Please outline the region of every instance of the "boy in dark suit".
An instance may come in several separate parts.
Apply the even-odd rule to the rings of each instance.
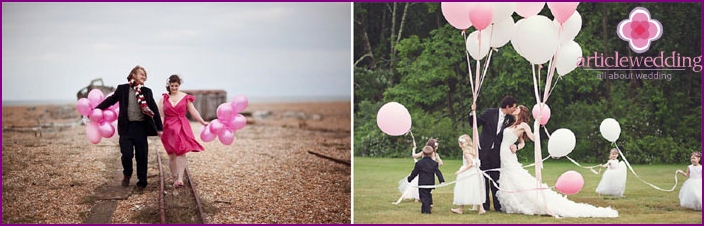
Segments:
[[[407,179],[409,183],[418,175],[418,185],[421,186],[427,185],[431,185],[431,186],[435,184],[435,175],[437,175],[440,183],[444,183],[444,179],[438,167],[438,163],[431,158],[433,152],[433,148],[429,146],[425,146],[423,149],[423,158],[414,164],[415,166],[412,172]],[[431,192],[433,188],[419,188],[419,196],[422,203],[421,213],[427,214],[431,214],[432,196]]]

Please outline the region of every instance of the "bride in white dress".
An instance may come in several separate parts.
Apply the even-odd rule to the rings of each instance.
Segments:
[[[498,199],[502,205],[502,210],[507,213],[520,213],[530,215],[551,215],[557,217],[618,217],[618,212],[610,207],[597,207],[584,203],[577,203],[566,198],[567,197],[552,190],[546,184],[541,183],[540,188],[536,188],[537,180],[519,163],[515,153],[509,148],[517,141],[523,142],[527,138],[534,140],[534,136],[528,123],[530,119],[529,112],[525,106],[521,105],[513,114],[516,118],[516,122],[511,126],[507,127],[503,132],[503,140],[500,148],[501,168],[501,175],[498,182],[500,189],[497,194]]]

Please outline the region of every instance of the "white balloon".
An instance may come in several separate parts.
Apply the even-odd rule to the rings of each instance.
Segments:
[[[520,45],[519,47],[516,43],[515,37],[514,39],[515,34],[515,30],[520,26],[525,19],[520,19],[515,23],[514,28],[514,34],[511,39],[510,41],[512,46],[516,52],[520,54],[520,52],[523,50],[520,50]]]
[[[560,36],[560,43],[563,44],[573,40],[577,35],[581,29],[582,23],[582,19],[580,13],[576,11],[569,19],[565,21],[562,25]],[[553,23],[556,28],[560,29],[560,25],[557,20],[553,20]]]
[[[600,127],[600,131],[603,137],[607,140],[611,142],[614,142],[619,138],[621,131],[620,125],[615,119],[611,118],[607,118],[602,121]]]
[[[509,42],[515,31],[515,26],[513,18],[509,17],[499,22],[495,23],[489,27],[489,31],[491,35],[491,41],[490,46],[492,47],[499,48],[503,46]]]
[[[581,60],[582,54],[582,50],[580,45],[574,41],[569,41],[568,43],[562,44],[558,53],[557,58],[555,62],[558,75],[563,76],[574,70],[577,66],[577,65]]]
[[[515,35],[513,35],[512,40],[518,47],[517,50],[519,54],[528,60],[532,64],[542,64],[548,62],[556,52],[558,42],[557,29],[550,19],[542,15],[536,15],[525,19],[520,25],[516,27]]]
[[[568,155],[576,146],[576,139],[574,133],[570,130],[565,128],[561,128],[553,132],[550,136],[548,143],[548,151],[550,156],[558,158]]]
[[[514,2],[492,2],[493,12],[493,23],[499,22],[502,21],[507,18],[510,18],[514,11],[516,3]]]
[[[480,60],[488,54],[490,49],[490,31],[488,30],[481,31],[481,48],[480,46],[479,39],[480,35],[478,30],[473,32],[468,36],[466,44],[466,48],[472,58],[476,60]]]

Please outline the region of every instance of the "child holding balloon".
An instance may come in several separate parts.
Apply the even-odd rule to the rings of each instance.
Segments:
[[[596,189],[596,192],[600,195],[612,195],[618,197],[626,197],[623,195],[625,191],[627,175],[626,166],[624,162],[617,159],[619,155],[618,150],[614,148],[610,150],[610,159],[604,164],[599,166],[607,169],[604,173],[601,180]]]
[[[677,170],[677,172],[689,178],[683,183],[678,196],[680,200],[680,206],[688,208],[698,210],[702,210],[702,166],[700,162],[701,158],[701,152],[696,151],[691,153],[690,160],[692,164],[687,167],[687,171]]]
[[[418,190],[414,187],[418,185],[418,178],[415,178],[409,182],[405,177],[399,181],[398,189],[402,194],[401,199],[413,199],[417,202],[420,200]],[[439,144],[436,139],[430,139],[426,142],[426,146],[430,146],[433,151],[431,155],[431,159],[437,162],[440,167],[444,164],[437,153],[437,151]],[[415,140],[413,140],[412,156],[416,162],[424,156],[423,152],[414,153],[417,148]]]

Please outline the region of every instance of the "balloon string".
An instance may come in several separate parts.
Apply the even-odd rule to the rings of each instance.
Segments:
[[[618,146],[615,142],[611,143],[614,144],[619,153],[630,170],[639,180],[648,185],[652,187],[657,190],[671,192],[672,190],[673,192],[676,187],[678,183],[677,177],[677,173],[675,171],[675,175],[674,177],[675,183],[671,189],[667,190],[660,188],[640,178],[637,174],[633,169],[630,164],[627,160],[625,156],[621,151]]]
[[[483,84],[484,79],[485,81],[486,72],[488,71],[488,67],[491,60],[493,54],[493,50],[490,49],[489,55],[485,64],[484,70],[479,84],[478,91],[477,93],[479,93],[479,89],[480,91]]]
[[[579,167],[586,169],[590,169],[594,174],[599,174],[601,172],[601,168],[599,168],[599,172],[595,171],[593,168],[601,166],[599,165],[589,167],[585,167],[581,165],[577,162],[568,156],[567,155],[563,157],[565,157],[571,161],[573,163]]]
[[[470,56],[468,50],[465,49],[466,58],[467,60],[468,72],[468,76],[472,90],[474,96],[475,85],[472,79],[472,73],[470,60]],[[462,33],[464,41],[465,41],[465,47],[468,43],[466,35],[465,37],[465,32],[463,31]],[[475,96],[474,98],[476,98]]]
[[[409,130],[409,132],[413,140],[413,144],[414,148],[412,150],[412,155],[411,155],[413,158],[415,163],[416,162],[419,160],[416,158],[412,156],[414,155],[415,155],[416,143],[415,139],[411,130]]]
[[[545,132],[547,137],[548,137],[549,140],[550,138],[550,134],[545,126],[543,126]]]

